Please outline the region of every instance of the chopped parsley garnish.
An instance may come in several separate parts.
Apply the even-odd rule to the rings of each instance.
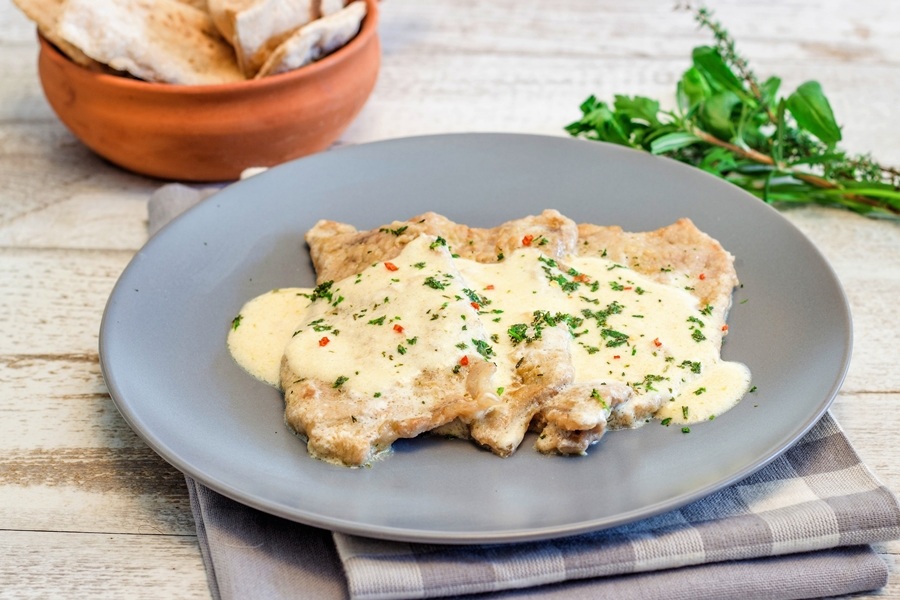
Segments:
[[[557,267],[557,262],[553,259],[542,255],[542,256],[537,257],[539,261],[544,263],[549,267],[553,268]]]
[[[584,319],[570,314],[561,312],[551,313],[550,311],[538,310],[533,313],[534,317],[530,325],[523,323],[514,324],[508,328],[507,332],[514,345],[523,341],[530,342],[542,338],[542,331],[544,327],[553,327],[561,323],[565,324],[573,337],[577,337],[581,334],[574,331],[583,324]],[[533,335],[529,335],[529,330],[533,331]]]
[[[324,322],[324,319],[320,318],[309,323],[308,326],[311,326],[315,332],[331,331],[334,327]]]
[[[601,336],[606,340],[606,347],[618,347],[627,343],[629,338],[628,335],[615,330],[605,328],[601,330]]]
[[[395,236],[399,236],[408,229],[408,225],[404,225],[400,227],[395,229],[384,228],[380,228],[379,231],[381,232],[393,234]]]
[[[492,347],[485,341],[472,338],[472,342],[475,347],[477,352],[486,359],[490,359],[494,355],[494,351]]]
[[[447,243],[445,239],[439,236],[429,245],[429,248],[433,250],[434,249],[440,246],[447,246]]]
[[[340,388],[343,384],[347,382],[349,378],[345,376],[339,376],[335,381],[332,386],[334,388]]]
[[[331,289],[334,283],[332,279],[316,286],[310,294],[300,294],[303,296],[308,298],[312,301],[315,301],[319,299],[327,299],[330,303],[333,299],[332,295],[333,293]]]
[[[372,325],[379,325],[379,326],[384,324],[386,316],[382,314],[382,316],[368,321],[367,324]]]
[[[528,334],[528,325],[524,323],[520,323],[512,325],[508,328],[507,332],[514,345],[515,345],[523,341],[529,341]]]
[[[605,309],[597,311],[592,311],[589,309],[582,309],[582,315],[587,319],[595,319],[598,323],[598,327],[605,327],[609,316],[615,314],[620,314],[624,308],[624,306],[615,301],[608,305]]]
[[[535,317],[535,322],[542,322],[549,326],[555,326],[560,323],[565,323],[569,329],[570,333],[574,333],[574,329],[576,329],[582,325],[585,319],[565,313],[561,313],[559,312],[552,314],[547,311],[537,311],[534,313]]]
[[[635,389],[642,387],[647,391],[656,391],[656,388],[653,387],[653,383],[664,381],[666,378],[660,375],[652,374],[647,374],[641,382],[633,383],[632,386]]]
[[[693,373],[700,374],[701,370],[701,363],[698,361],[694,361],[684,360],[678,367],[688,369]]]
[[[241,314],[239,314],[232,320],[231,325],[232,330],[236,330],[239,327],[243,317]]]
[[[473,290],[468,288],[464,288],[463,291],[470,301],[479,305],[484,306],[491,303],[491,301],[485,297],[480,295]]]
[[[571,281],[566,278],[564,274],[560,272],[555,273],[551,270],[559,267],[558,263],[553,259],[545,256],[539,256],[538,260],[546,265],[543,269],[549,281],[557,283],[564,292],[573,292],[578,289],[580,283],[576,281]],[[573,269],[569,269],[567,273],[574,277],[581,277],[580,273]]]
[[[689,316],[687,319],[688,322],[696,323],[701,328],[705,326],[704,322],[698,318],[693,316]]]
[[[429,276],[424,280],[423,285],[433,288],[433,289],[442,290],[446,288],[448,285],[440,281],[433,276]]]
[[[694,329],[691,336],[694,340],[694,341],[699,342],[698,343],[703,341],[706,340],[706,336],[698,329]]]
[[[599,392],[595,387],[591,392],[590,397],[599,403],[603,409],[607,409],[608,407],[607,403],[602,397]]]

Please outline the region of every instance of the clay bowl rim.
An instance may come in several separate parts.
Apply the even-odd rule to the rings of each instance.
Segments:
[[[44,36],[39,29],[37,33],[41,52],[45,52],[54,61],[80,71],[84,76],[93,78],[104,85],[144,93],[171,95],[188,95],[192,96],[249,93],[288,85],[297,80],[315,77],[319,72],[328,70],[337,63],[351,59],[354,54],[358,54],[373,36],[377,36],[377,26],[379,18],[378,0],[364,0],[368,8],[359,31],[347,44],[319,60],[290,71],[264,77],[217,84],[181,84],[147,81],[124,75],[95,71],[75,62]]]

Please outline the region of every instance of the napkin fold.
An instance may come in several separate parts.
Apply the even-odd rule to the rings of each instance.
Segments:
[[[611,529],[551,540],[508,544],[464,545],[419,544],[371,539],[322,530],[269,515],[231,500],[185,476],[212,596],[226,600],[250,598],[385,599],[455,597],[486,594],[491,598],[540,598],[695,599],[728,597],[778,599],[817,598],[873,590],[886,584],[889,570],[869,544],[900,538],[900,507],[895,497],[863,464],[836,422],[827,413],[799,442],[767,466],[741,481],[674,511]],[[168,183],[152,195],[147,206],[151,233],[184,210],[217,190]]]

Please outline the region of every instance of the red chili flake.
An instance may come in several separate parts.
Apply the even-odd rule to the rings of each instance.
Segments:
[[[396,265],[391,262],[385,262],[384,264],[388,271],[396,271],[399,269]]]
[[[653,343],[656,347],[660,347],[662,346],[662,342],[660,342],[659,338],[655,338],[653,341]]]
[[[330,340],[327,336],[321,338],[318,343],[320,347],[323,347],[327,345],[330,341]]]
[[[468,366],[469,362],[468,356],[467,355],[463,355],[461,359],[459,360],[459,364],[462,366]]]
[[[613,358],[615,359],[619,359],[622,357],[619,355],[614,355]]]
[[[634,289],[633,288],[633,286],[624,286],[622,289],[626,291]]]
[[[495,288],[496,287],[492,284],[490,284],[485,287],[485,290],[494,290]]]
[[[701,280],[705,280],[706,277],[704,273],[700,273],[702,274],[699,274],[699,279]]]
[[[522,244],[525,246],[530,246],[534,239],[534,236],[530,234],[524,236],[522,240]]]
[[[730,327],[726,324],[724,325],[722,325],[721,329],[723,332],[727,332],[729,328]]]
[[[470,302],[471,306],[477,311],[478,309],[479,311],[481,307],[479,303],[475,302]]]
[[[404,329],[402,325],[398,324],[394,324],[393,326],[393,330],[398,333],[403,333]]]
[[[573,280],[577,282],[586,283],[590,282],[590,277],[584,274],[579,274],[575,276],[574,275]]]

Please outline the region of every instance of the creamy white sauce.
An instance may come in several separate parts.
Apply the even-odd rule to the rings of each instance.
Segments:
[[[298,323],[302,321],[311,303],[307,296],[312,290],[301,288],[285,288],[273,290],[253,299],[246,303],[233,323],[227,339],[229,351],[237,362],[253,376],[275,387],[279,387],[281,361],[285,350]]]
[[[602,257],[571,257],[562,264],[543,255],[538,247],[524,247],[496,263],[486,264],[452,257],[446,247],[424,235],[407,245],[396,259],[373,264],[358,275],[311,290],[277,290],[258,297],[241,309],[239,324],[230,331],[228,345],[236,361],[250,373],[276,387],[282,355],[296,373],[340,384],[377,399],[388,390],[404,389],[424,370],[460,369],[460,361],[486,359],[497,364],[495,379],[498,394],[514,383],[514,350],[548,326],[567,327],[576,381],[625,382],[639,394],[658,394],[668,401],[655,416],[676,423],[691,423],[711,419],[735,405],[749,388],[750,372],[740,363],[722,361],[718,353],[723,333],[712,324],[716,320],[675,277],[670,285],[661,284]]]

